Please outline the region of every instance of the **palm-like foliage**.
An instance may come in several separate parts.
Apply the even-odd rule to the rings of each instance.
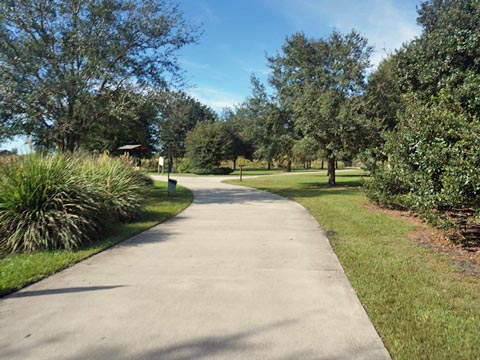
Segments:
[[[44,249],[77,248],[94,239],[96,234],[100,233],[109,222],[124,221],[133,218],[139,212],[146,193],[145,188],[147,182],[143,176],[118,160],[106,157],[90,158],[62,155],[29,155],[17,158],[1,166],[0,171],[0,249],[5,252],[27,252]]]

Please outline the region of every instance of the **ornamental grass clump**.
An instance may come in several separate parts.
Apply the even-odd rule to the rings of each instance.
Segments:
[[[141,213],[145,199],[148,194],[148,190],[152,182],[148,177],[141,173],[132,169],[129,165],[105,155],[94,158],[88,158],[83,162],[82,171],[87,180],[95,185],[101,193],[101,197],[103,201],[102,207],[106,216],[109,216],[112,221],[119,221],[123,222],[131,220],[135,218]]]
[[[29,155],[17,158],[2,165],[0,172],[0,246],[3,252],[29,252],[42,249],[77,248],[90,240],[93,234],[101,228],[102,221],[98,210],[100,205],[99,197],[100,193],[93,185],[88,183],[84,177],[77,175],[78,159],[73,158],[62,155],[51,156],[35,155]]]
[[[143,202],[149,191],[148,179],[117,159],[112,159],[106,156],[94,157],[67,155],[39,155],[35,154],[16,158],[0,166],[0,253],[15,253],[57,249],[73,249],[78,248],[93,240],[107,228],[110,224],[135,218],[141,212]]]

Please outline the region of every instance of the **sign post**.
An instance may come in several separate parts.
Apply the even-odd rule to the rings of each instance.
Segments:
[[[245,165],[246,161],[244,156],[238,156],[237,159],[237,163],[240,168],[240,180],[242,183],[243,172],[243,168]]]
[[[167,181],[168,185],[168,196],[169,196],[175,192],[176,190],[177,181],[173,179],[170,178],[170,175],[172,171],[173,159],[173,157],[170,153],[168,156]]]
[[[158,173],[160,173],[160,167],[163,175],[164,173],[164,157],[160,156],[158,160]]]

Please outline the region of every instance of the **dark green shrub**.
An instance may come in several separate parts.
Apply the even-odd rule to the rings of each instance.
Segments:
[[[220,167],[218,168],[211,168],[193,169],[189,169],[188,172],[193,173],[199,175],[227,175],[233,172],[233,169],[226,167]]]
[[[388,207],[407,208],[416,211],[431,222],[447,227],[460,228],[465,221],[465,216],[479,213],[480,205],[480,132],[480,119],[466,112],[455,99],[442,92],[439,96],[426,103],[413,97],[407,97],[405,111],[401,114],[397,128],[389,137],[386,144],[386,149],[390,153],[392,170],[377,171],[372,176],[372,181],[367,186],[367,194],[373,200]]]
[[[204,169],[209,171],[209,173],[220,166],[221,161],[227,158],[231,151],[232,142],[228,133],[222,123],[198,123],[194,129],[190,132],[188,134],[186,138],[186,159],[188,163],[188,167],[190,172],[194,169]]]
[[[177,165],[175,170],[179,173],[189,173],[190,171],[191,166],[188,160],[189,159],[184,158],[182,159],[177,159],[176,161],[176,165]]]
[[[215,169],[214,170],[214,174],[217,175],[226,175],[231,174],[234,170],[232,168],[226,167],[220,167]]]
[[[364,187],[366,191],[366,195],[373,201],[378,204],[388,208],[402,210],[406,210],[409,208],[410,190],[407,183],[404,182],[399,174],[390,170],[378,170],[371,174],[371,178],[364,183]]]

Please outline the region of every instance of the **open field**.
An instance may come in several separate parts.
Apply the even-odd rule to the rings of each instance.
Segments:
[[[454,261],[445,255],[433,252],[419,246],[407,238],[408,234],[416,228],[411,224],[368,209],[363,206],[367,201],[362,192],[362,172],[337,172],[337,188],[326,188],[326,176],[317,174],[267,177],[228,182],[257,188],[276,193],[296,201],[306,207],[319,222],[326,233],[347,275],[389,351],[395,359],[477,359],[480,352],[480,285],[477,277],[464,274]]]
[[[165,182],[155,181],[155,187],[140,219],[133,222],[114,226],[109,232],[108,236],[102,240],[95,242],[84,248],[77,250],[63,250],[35,252],[30,254],[8,255],[0,259],[0,297],[72,265],[131,237],[177,214],[187,207],[193,199],[191,191],[182,187],[177,187],[177,191],[173,196],[167,197],[166,186]]]

